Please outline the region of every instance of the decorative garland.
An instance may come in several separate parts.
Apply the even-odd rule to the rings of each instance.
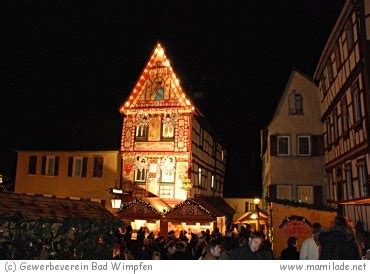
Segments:
[[[162,171],[164,174],[169,175],[175,171],[175,166],[176,158],[173,156],[166,156],[161,159],[160,167]]]
[[[149,114],[143,111],[138,111],[137,115],[136,116],[136,126],[148,126],[149,124]]]
[[[168,211],[166,215],[171,214],[169,213],[184,205],[189,205],[194,204],[198,206],[203,210],[210,216],[213,217],[218,217],[216,216],[211,212],[200,204],[195,201],[191,199],[189,199],[185,200],[185,201],[178,204],[170,210]]]
[[[144,204],[148,209],[154,213],[157,213],[163,216],[164,216],[163,212],[161,212],[156,209],[149,203],[139,198],[136,198],[135,200],[126,205],[122,204],[120,210],[119,208],[118,213],[124,210],[132,207],[137,204]]]
[[[297,202],[289,200],[283,199],[278,199],[267,197],[266,196],[266,201],[278,204],[290,206],[295,207],[312,209],[322,211],[327,211],[334,212],[338,210],[334,208],[324,205],[319,205],[309,204],[301,202]]]
[[[175,127],[177,122],[177,114],[175,113],[171,110],[165,112],[162,121],[163,125],[165,125]]]
[[[312,226],[310,222],[304,217],[302,216],[293,215],[289,217],[287,217],[285,218],[282,223],[279,227],[280,228],[281,228],[285,225],[290,222],[295,221],[303,222],[305,224],[309,225],[310,227]]]
[[[136,155],[135,158],[135,168],[138,169],[147,169],[148,167],[148,158],[147,160],[146,156],[142,155]]]

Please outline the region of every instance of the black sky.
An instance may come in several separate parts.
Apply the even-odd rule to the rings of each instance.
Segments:
[[[157,40],[162,40],[173,67],[185,90],[195,97],[200,94],[196,103],[207,117],[213,129],[227,146],[229,152],[225,196],[258,195],[260,191],[261,177],[259,154],[259,131],[272,116],[292,67],[297,67],[308,75],[312,75],[321,52],[344,2],[339,0],[223,1],[131,1],[30,1],[2,2],[4,29],[1,39],[6,47],[2,50],[0,95],[1,111],[0,164],[8,163],[9,149],[119,149],[121,125],[121,118],[117,110],[135,83]]]

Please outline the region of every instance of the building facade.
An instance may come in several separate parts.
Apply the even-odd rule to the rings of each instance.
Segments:
[[[313,204],[323,204],[325,196],[323,160],[322,137],[323,126],[320,120],[320,114],[318,90],[313,81],[297,70],[293,70],[286,85],[285,89],[271,121],[268,125],[261,133],[262,183],[263,181],[263,197],[269,197],[273,199],[283,199]]]
[[[314,75],[314,79],[319,85],[321,112],[321,120],[324,124],[325,166],[327,185],[327,197],[328,203],[338,206],[342,213],[354,221],[361,220],[365,223],[365,228],[370,229],[370,210],[369,179],[370,164],[369,151],[369,113],[370,109],[369,88],[369,57],[370,21],[369,17],[370,7],[370,0],[347,0],[327,41],[318,63]]]
[[[42,194],[49,197],[80,199],[90,199],[99,202],[109,209],[111,208],[110,200],[113,196],[106,190],[115,186],[115,182],[119,182],[121,169],[121,159],[119,151],[18,151],[15,189],[15,193],[24,194]]]
[[[143,197],[153,195],[165,199],[184,200],[189,197],[202,196],[222,196],[225,171],[225,166],[227,154],[224,148],[207,129],[205,119],[201,113],[195,106],[183,89],[165,54],[163,47],[158,43],[129,96],[119,111],[124,115],[121,148],[123,163],[123,186],[125,191],[132,192],[134,197]]]

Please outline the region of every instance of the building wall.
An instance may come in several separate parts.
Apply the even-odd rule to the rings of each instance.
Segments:
[[[217,140],[204,128],[201,125],[196,119],[192,119],[192,173],[191,178],[194,188],[192,192],[195,195],[210,195],[223,196],[223,191],[225,171],[225,167],[227,156],[227,152]]]
[[[310,186],[323,186],[324,180],[323,158],[318,151],[323,128],[320,119],[320,114],[318,92],[316,87],[312,82],[299,72],[293,71],[285,89],[274,116],[267,128],[267,137],[260,142],[265,142],[262,155],[263,167],[263,172],[262,176],[263,182],[263,196],[269,196],[269,185],[287,185],[291,186],[291,196],[292,200],[297,200],[297,188],[299,185]],[[294,90],[303,98],[303,114],[290,114],[289,105],[289,101]],[[290,151],[288,156],[280,156],[276,154],[278,140],[278,136],[289,136],[290,140],[289,149]],[[310,156],[298,156],[298,136],[310,136]],[[262,140],[265,137],[261,136]]]
[[[368,76],[369,58],[369,21],[368,16],[370,9],[370,0],[359,0],[357,1],[346,1],[323,51],[315,72],[314,78],[319,83],[321,102],[321,118],[325,125],[324,129],[325,151],[325,168],[328,188],[327,193],[328,202],[333,204],[350,203],[356,200],[368,198],[370,189],[369,184],[370,161],[368,152],[369,116],[370,109]],[[370,212],[369,207],[358,205],[342,205],[342,213],[347,215],[352,221],[361,220],[368,226],[370,219]],[[360,172],[364,170],[365,174],[362,177]]]
[[[233,216],[233,220],[234,222],[240,217],[247,212],[250,212],[255,210],[256,208],[254,202],[254,198],[224,198],[225,201],[235,210],[235,214]],[[260,204],[260,206],[262,202],[261,200]]]
[[[113,197],[108,193],[107,189],[115,186],[115,179],[119,184],[120,176],[120,155],[118,151],[18,151],[16,178],[15,187],[15,193],[24,193],[47,194],[59,197],[74,197],[94,199],[105,201],[105,205],[108,209],[111,206],[109,200]],[[70,157],[83,157],[87,158],[86,177],[68,177],[68,163]],[[42,156],[52,156],[59,157],[59,166],[58,175],[50,176],[41,174],[42,166]],[[103,157],[104,161],[103,166],[103,173],[101,178],[93,177],[94,159],[97,156]],[[37,156],[36,169],[36,175],[29,174],[29,164],[30,156]]]

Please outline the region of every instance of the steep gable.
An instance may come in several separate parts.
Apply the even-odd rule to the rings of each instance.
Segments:
[[[157,43],[145,67],[130,94],[127,99],[121,107],[119,112],[127,114],[132,112],[136,112],[137,109],[155,107],[171,107],[184,108],[189,112],[195,109],[191,101],[182,88],[178,79],[165,53],[163,46],[159,43]]]

